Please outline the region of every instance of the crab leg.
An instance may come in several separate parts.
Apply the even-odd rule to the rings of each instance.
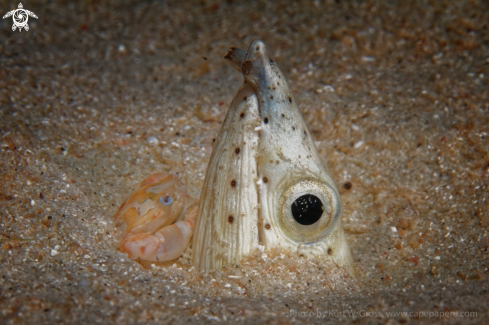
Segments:
[[[122,252],[127,252],[129,257],[135,259],[139,258],[143,260],[152,261],[167,261],[175,259],[182,255],[186,249],[192,236],[197,213],[197,207],[192,207],[187,213],[184,220],[180,221],[156,231],[154,235],[145,233],[131,234],[127,235],[120,243],[120,248]]]

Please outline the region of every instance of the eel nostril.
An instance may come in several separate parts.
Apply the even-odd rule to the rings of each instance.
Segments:
[[[243,63],[241,66],[242,73],[245,75],[247,75],[249,74],[251,70],[253,65],[251,61],[248,60],[244,62]]]

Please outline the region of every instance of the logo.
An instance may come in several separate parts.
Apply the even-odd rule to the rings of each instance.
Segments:
[[[22,3],[19,3],[18,8],[9,12],[3,16],[3,19],[7,18],[11,16],[13,17],[13,21],[12,30],[14,31],[18,28],[20,33],[22,29],[23,28],[27,31],[29,30],[28,21],[28,17],[30,16],[37,19],[38,17],[32,12],[28,10],[23,9],[23,7]]]

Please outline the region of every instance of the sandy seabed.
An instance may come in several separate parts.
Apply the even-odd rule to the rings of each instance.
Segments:
[[[407,324],[417,323],[476,324],[487,323],[489,300],[489,4],[485,1],[364,1],[248,1],[80,1],[22,2],[40,18],[29,18],[30,31],[11,31],[12,18],[0,20],[0,324],[84,324],[237,323],[300,324],[304,323]],[[156,171],[177,171],[192,197],[198,200],[215,137],[232,98],[243,78],[221,58],[230,46],[245,48],[255,39],[264,40],[288,81],[323,160],[340,190],[344,207],[343,224],[350,243],[359,279],[355,279],[326,261],[308,259],[293,253],[259,252],[240,264],[206,273],[193,269],[190,248],[179,260],[169,263],[136,263],[118,250],[119,235],[111,216],[144,177]],[[17,2],[1,0],[1,14],[17,8]]]

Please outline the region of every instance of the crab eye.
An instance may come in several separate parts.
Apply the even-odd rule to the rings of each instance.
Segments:
[[[173,201],[172,197],[170,196],[165,195],[165,196],[160,197],[160,200],[159,198],[160,203],[166,206],[172,205]]]
[[[279,228],[285,235],[296,242],[305,243],[316,241],[328,234],[334,221],[339,218],[341,211],[339,197],[336,190],[325,184],[310,180],[304,180],[294,184],[286,190],[279,201],[280,208],[278,219]]]

